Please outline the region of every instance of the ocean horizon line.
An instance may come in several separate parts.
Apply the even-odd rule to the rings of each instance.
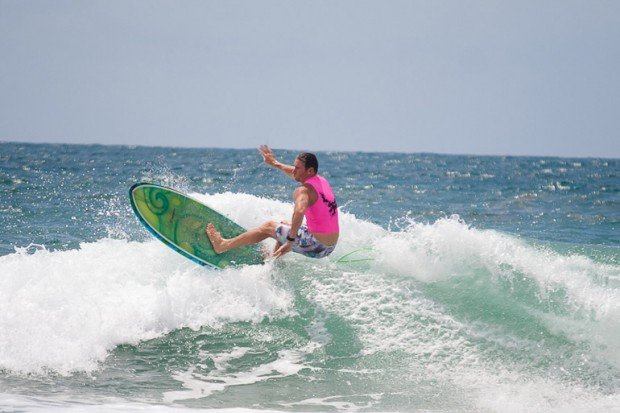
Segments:
[[[288,151],[304,151],[331,154],[335,153],[350,154],[379,154],[384,155],[388,154],[403,155],[426,155],[456,157],[506,158],[569,159],[574,160],[583,159],[619,160],[620,157],[606,156],[582,155],[573,155],[569,156],[546,154],[508,154],[462,153],[423,151],[369,150],[311,149],[303,148],[281,147],[273,146],[269,145],[275,150]],[[188,150],[222,150],[245,151],[257,149],[262,143],[258,143],[256,147],[230,147],[208,146],[188,146],[133,144],[107,143],[91,142],[41,142],[6,140],[0,140],[0,144],[59,146],[100,147],[139,148],[175,149]]]

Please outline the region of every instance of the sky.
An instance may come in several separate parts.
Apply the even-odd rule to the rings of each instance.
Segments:
[[[370,151],[597,157],[620,158],[620,1],[523,0],[515,1],[316,0],[180,1],[144,0],[66,1],[0,0],[0,141],[241,148],[253,148],[264,142],[275,148],[320,151]]]

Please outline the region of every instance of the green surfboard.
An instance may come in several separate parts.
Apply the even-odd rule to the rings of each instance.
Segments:
[[[258,245],[243,247],[220,254],[215,253],[205,231],[207,223],[212,223],[224,238],[230,238],[245,232],[245,229],[228,218],[205,205],[176,190],[151,183],[137,183],[130,188],[129,193],[131,205],[140,222],[158,239],[182,255],[201,265],[222,269],[229,266],[251,265],[263,263],[263,258]]]

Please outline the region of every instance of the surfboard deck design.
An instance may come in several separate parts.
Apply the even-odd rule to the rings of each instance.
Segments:
[[[151,183],[142,182],[132,186],[129,191],[130,202],[134,212],[142,224],[158,239],[182,255],[201,265],[222,269],[231,266],[262,264],[263,258],[258,245],[243,247],[220,254],[215,253],[205,231],[207,223],[213,223],[224,238],[230,238],[245,232],[245,229],[223,215],[203,204],[176,190]]]

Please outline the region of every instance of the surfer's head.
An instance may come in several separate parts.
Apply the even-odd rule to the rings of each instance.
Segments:
[[[301,152],[295,160],[294,166],[295,168],[293,173],[295,180],[299,182],[303,182],[307,179],[317,174],[318,168],[318,162],[317,158],[314,154],[306,152]]]
[[[318,168],[319,166],[317,157],[312,153],[305,152],[301,152],[297,157],[300,161],[302,161],[305,166],[306,169],[313,168],[314,168],[314,174],[318,173]]]

